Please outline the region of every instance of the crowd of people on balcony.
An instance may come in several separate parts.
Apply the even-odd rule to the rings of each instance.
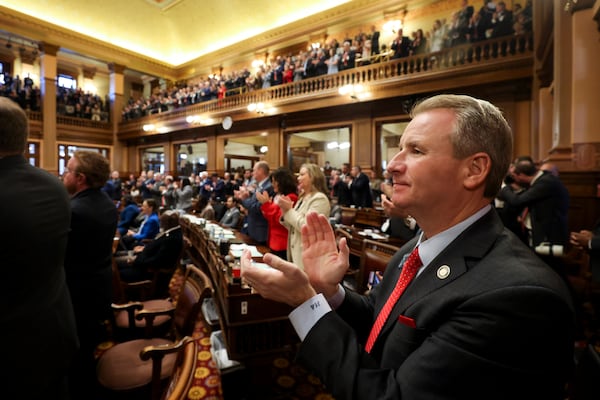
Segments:
[[[520,3],[515,3],[512,11],[507,10],[505,2],[484,1],[483,5],[476,13],[474,7],[468,4],[468,0],[463,0],[461,8],[452,13],[449,24],[445,19],[435,21],[431,31],[425,32],[421,28],[414,31],[410,37],[404,36],[402,28],[396,31],[397,35],[389,47],[380,43],[380,32],[376,26],[372,26],[369,32],[360,31],[354,36],[346,33],[341,41],[333,38],[323,45],[319,44],[297,54],[277,55],[271,61],[259,65],[255,73],[251,73],[249,67],[222,75],[212,74],[197,82],[189,84],[184,82],[165,89],[158,89],[147,98],[130,98],[122,113],[122,119],[126,121],[206,101],[215,100],[245,92],[261,89],[323,75],[335,73],[385,59],[394,59],[433,52],[460,45],[515,34],[523,34],[532,30],[532,7],[531,0],[527,0],[523,8]]]
[[[99,95],[86,91],[81,88],[74,89],[59,86],[57,89],[56,101],[57,111],[57,115],[80,118],[89,119],[93,121],[108,121],[110,113],[109,108],[110,103],[107,97],[103,100]]]
[[[331,38],[327,43],[314,45],[309,49],[295,54],[279,55],[257,67],[253,74],[248,67],[225,74],[212,74],[193,83],[181,82],[165,89],[156,89],[148,98],[130,98],[122,111],[122,120],[126,121],[202,102],[221,99],[225,97],[328,74],[335,74],[339,72],[386,59],[396,59],[419,54],[425,54],[460,45],[515,34],[532,32],[532,0],[525,0],[525,6],[515,3],[512,10],[508,10],[504,1],[484,1],[478,12],[467,0],[463,0],[460,8],[452,13],[449,22],[442,18],[435,21],[431,30],[426,32],[420,28],[405,37],[402,27],[396,31],[396,36],[390,45],[380,44],[380,32],[374,24],[368,32],[359,31],[356,35],[345,34],[342,40]],[[57,115],[101,121],[109,121],[109,100],[80,89],[57,87]],[[40,92],[29,76],[23,79],[4,74],[4,84],[0,84],[0,95],[11,98],[24,108],[34,111],[40,111]]]
[[[34,83],[33,79],[28,75],[22,80],[19,75],[13,76],[4,72],[2,81],[0,81],[0,95],[11,99],[21,106],[25,110],[36,111],[40,111],[40,90]]]

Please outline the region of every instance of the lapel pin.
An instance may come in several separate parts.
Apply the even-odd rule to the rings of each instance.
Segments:
[[[450,274],[450,267],[447,265],[443,265],[439,267],[437,271],[437,277],[440,279],[446,279]]]

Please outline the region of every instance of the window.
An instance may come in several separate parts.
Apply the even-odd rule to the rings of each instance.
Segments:
[[[75,79],[71,76],[63,74],[59,74],[58,79],[58,86],[61,87],[72,89],[76,89],[77,87],[77,80]]]
[[[28,142],[27,157],[29,164],[33,166],[38,167],[40,166],[40,156],[39,143],[35,142]]]
[[[98,152],[106,158],[109,159],[109,152],[108,148],[85,147],[81,146],[71,145],[58,145],[58,171],[59,175],[63,175],[66,169],[66,165],[68,161],[74,152],[78,150]]]

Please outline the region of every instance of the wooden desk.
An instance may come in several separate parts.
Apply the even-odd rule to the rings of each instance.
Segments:
[[[211,278],[215,291],[215,301],[220,313],[221,324],[230,358],[237,360],[253,355],[286,349],[300,342],[288,318],[292,308],[284,304],[265,299],[243,283],[235,282],[231,274],[231,267],[223,258],[215,241],[211,240],[201,226],[196,224],[185,218],[181,218],[180,222],[183,234],[190,242],[189,255],[194,264],[207,273]],[[253,244],[248,237],[234,230],[236,238],[230,242]],[[256,246],[263,255],[269,249],[263,246]]]
[[[398,238],[391,237],[375,230],[371,233],[366,232],[365,230],[370,228],[361,228],[354,226],[340,225],[336,225],[336,235],[339,237],[346,237],[348,245],[350,249],[350,254],[359,257],[361,257],[363,250],[363,241],[367,239],[379,242],[385,244],[400,247],[406,242],[405,240]]]

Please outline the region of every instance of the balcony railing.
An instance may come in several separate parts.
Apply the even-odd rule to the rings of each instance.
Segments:
[[[324,75],[295,82],[274,86],[269,88],[246,92],[221,99],[202,102],[120,123],[119,132],[142,131],[142,125],[164,121],[183,120],[189,116],[206,115],[223,115],[234,112],[245,112],[250,104],[266,103],[275,107],[333,95],[346,85],[363,85],[383,87],[392,86],[398,82],[434,73],[455,71],[468,66],[486,66],[523,59],[531,60],[533,53],[533,39],[531,34],[508,36],[445,49],[438,52],[412,56],[399,59],[389,59],[379,56],[372,63],[334,74]],[[57,124],[72,127],[106,131],[111,129],[111,123],[57,115]],[[29,118],[33,121],[42,121],[42,113],[28,111]]]

